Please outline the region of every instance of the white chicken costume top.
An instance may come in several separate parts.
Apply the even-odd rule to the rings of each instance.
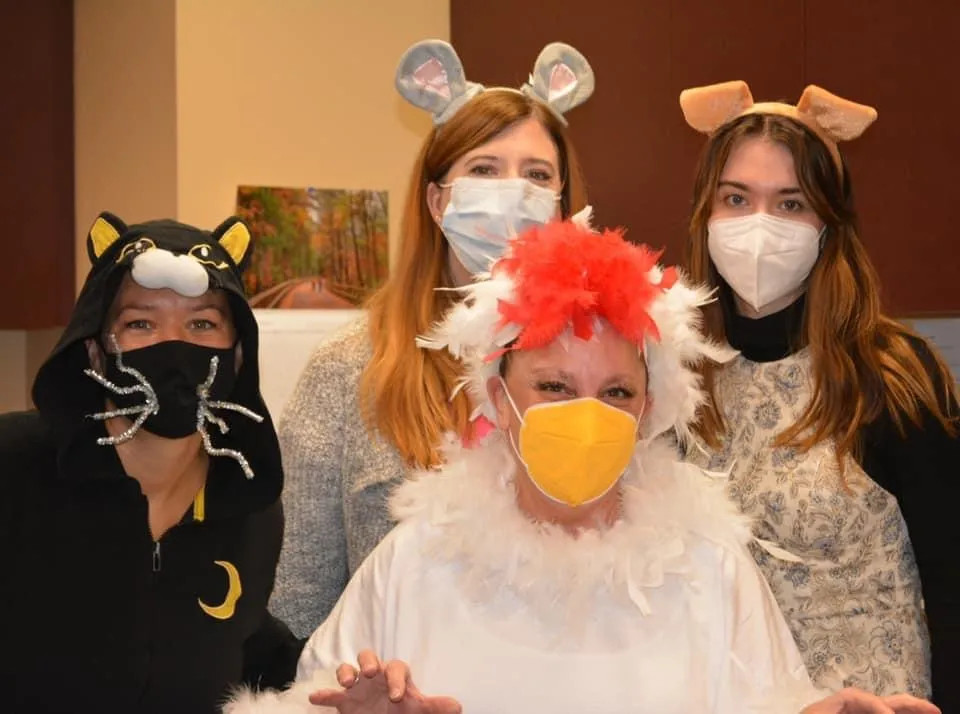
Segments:
[[[401,485],[391,503],[399,524],[358,569],[332,613],[310,638],[300,660],[297,682],[287,692],[239,696],[227,712],[332,712],[308,704],[309,692],[336,685],[335,670],[343,662],[353,663],[360,650],[372,649],[384,660],[399,659],[409,663],[413,682],[426,694],[453,696],[468,714],[621,714],[761,713],[794,714],[822,696],[811,684],[789,630],[747,547],[750,527],[723,493],[723,482],[692,465],[680,463],[670,442],[641,443],[621,484],[623,517],[610,528],[572,534],[556,526],[532,522],[517,506],[513,484],[514,462],[505,436],[496,431],[474,448],[449,447],[445,466]]]

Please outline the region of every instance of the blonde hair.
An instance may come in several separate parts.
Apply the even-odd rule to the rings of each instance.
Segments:
[[[708,254],[707,229],[721,173],[735,144],[744,138],[758,136],[786,147],[792,155],[800,187],[826,227],[822,250],[808,280],[806,307],[798,347],[808,347],[813,365],[814,386],[812,400],[798,420],[777,437],[777,445],[792,445],[804,450],[827,438],[834,439],[841,466],[845,455],[860,456],[859,430],[886,413],[903,435],[906,419],[920,427],[922,404],[951,436],[957,434],[957,415],[950,413],[957,396],[954,380],[942,359],[930,348],[932,371],[910,343],[920,339],[912,330],[881,313],[878,277],[857,232],[850,179],[844,166],[841,177],[827,148],[813,132],[790,118],[767,114],[751,114],[732,121],[710,138],[701,156],[696,174],[687,259],[692,280],[720,289],[721,300],[731,301],[731,290],[719,276]],[[726,428],[714,389],[715,364],[701,367],[708,397],[696,431],[714,448]],[[704,308],[706,334],[717,340],[726,340],[723,307],[718,300]]]
[[[562,181],[561,212],[566,217],[585,206],[586,194],[579,164],[562,122],[544,105],[518,92],[493,89],[478,94],[445,124],[434,129],[424,143],[413,170],[402,224],[400,254],[389,280],[368,301],[372,356],[360,378],[360,395],[365,421],[394,445],[406,463],[419,468],[438,464],[437,447],[445,431],[468,434],[471,406],[464,390],[450,398],[463,373],[460,363],[445,351],[420,349],[414,339],[426,333],[456,299],[456,293],[436,289],[451,286],[447,241],[431,216],[427,203],[427,185],[441,181],[455,161],[467,152],[483,144],[518,121],[534,116],[547,130],[557,148]]]

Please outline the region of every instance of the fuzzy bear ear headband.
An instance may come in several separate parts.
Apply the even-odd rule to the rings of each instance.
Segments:
[[[710,134],[731,120],[749,114],[778,114],[800,122],[812,130],[827,146],[838,168],[842,173],[842,163],[837,143],[857,138],[878,118],[875,108],[841,98],[815,85],[807,86],[796,106],[778,102],[755,103],[747,83],[738,80],[683,90],[680,95],[680,105],[687,123],[697,131]]]
[[[449,43],[439,40],[424,40],[413,45],[404,54],[397,69],[396,86],[400,94],[410,103],[431,113],[435,127],[444,124],[470,99],[486,89],[483,85],[466,80],[462,64],[454,49]],[[585,57],[573,47],[556,41],[544,47],[537,59],[528,81],[518,91],[542,102],[566,125],[565,113],[587,100],[595,90],[594,73]]]

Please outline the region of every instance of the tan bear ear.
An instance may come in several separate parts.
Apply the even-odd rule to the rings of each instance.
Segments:
[[[680,104],[686,121],[695,130],[705,133],[711,133],[722,125],[741,114],[755,104],[752,95],[746,82],[739,80],[687,89],[680,93]]]
[[[102,212],[96,219],[88,232],[87,243],[88,255],[92,263],[96,262],[103,254],[121,235],[127,231],[127,226],[121,219],[109,212]]]
[[[872,107],[856,103],[833,94],[815,85],[808,85],[804,91],[797,105],[797,112],[808,116],[830,137],[836,141],[857,139],[877,118],[877,111]]]
[[[251,253],[252,244],[251,235],[247,226],[239,217],[234,216],[225,221],[213,231],[212,237],[217,240],[230,256],[241,273],[245,269]]]

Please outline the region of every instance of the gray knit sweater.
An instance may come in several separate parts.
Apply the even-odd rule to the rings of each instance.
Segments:
[[[360,375],[371,354],[367,320],[364,316],[325,341],[312,356],[281,419],[279,430],[285,473],[283,500],[287,526],[270,609],[302,637],[310,634],[325,618],[335,604],[354,570],[394,525],[387,511],[388,492],[406,476],[407,468],[393,446],[366,428],[359,411],[358,386]]]

